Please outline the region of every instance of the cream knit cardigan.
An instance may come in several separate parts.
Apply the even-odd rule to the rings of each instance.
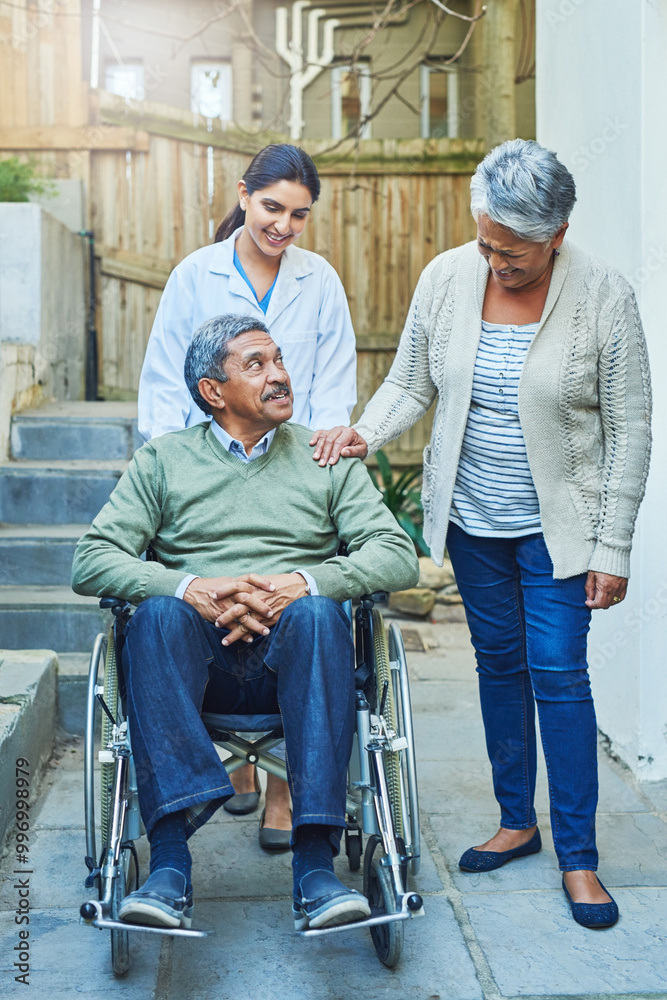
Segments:
[[[590,570],[628,577],[631,542],[638,508],[644,493],[650,450],[650,381],[645,341],[633,291],[622,275],[566,241],[555,259],[549,292],[540,323],[526,358],[518,389],[519,411],[529,463],[539,501],[542,529],[556,578],[566,578]],[[355,426],[374,452],[412,426],[438,397],[430,444],[424,449],[423,501],[426,537],[435,563],[442,564],[454,485],[471,398],[473,376],[481,329],[481,312],[489,269],[473,242],[439,255],[425,268],[419,280],[392,368]]]

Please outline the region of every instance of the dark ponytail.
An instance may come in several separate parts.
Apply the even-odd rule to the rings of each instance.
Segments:
[[[314,162],[304,150],[290,144],[270,144],[262,150],[253,158],[243,177],[249,195],[284,180],[301,184],[308,188],[314,202],[318,199],[320,191],[320,181]],[[215,236],[215,242],[220,242],[228,237],[238,228],[244,224],[246,214],[237,203],[221,222]]]

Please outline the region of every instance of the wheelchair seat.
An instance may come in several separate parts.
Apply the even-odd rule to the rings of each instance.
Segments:
[[[207,730],[211,734],[218,732],[250,732],[269,731],[274,735],[283,736],[283,727],[282,718],[279,714],[273,715],[260,714],[250,715],[230,715],[211,713],[202,713],[202,720]]]

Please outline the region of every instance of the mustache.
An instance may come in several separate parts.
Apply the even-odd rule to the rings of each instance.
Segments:
[[[261,401],[267,401],[280,394],[287,394],[291,400],[292,398],[291,389],[287,383],[280,383],[272,388],[270,391],[261,396]]]

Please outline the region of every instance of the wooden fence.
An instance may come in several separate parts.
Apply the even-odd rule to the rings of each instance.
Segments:
[[[42,6],[38,17],[25,0],[15,0],[0,20],[0,156],[30,156],[45,176],[81,178],[86,186],[88,226],[94,231],[97,257],[97,327],[99,335],[101,393],[107,398],[127,398],[135,394],[143,356],[161,291],[173,266],[190,252],[211,241],[218,222],[236,200],[236,184],[255,151],[278,136],[236,133],[183,110],[145,102],[128,102],[103,92],[90,93],[81,81],[79,0],[62,0]],[[368,141],[347,148],[322,141],[303,144],[318,164],[323,190],[299,244],[322,254],[338,271],[347,292],[358,343],[358,413],[388,372],[419,273],[434,255],[474,237],[474,227],[468,208],[469,178],[484,151],[478,141],[446,140]],[[429,431],[428,417],[389,449],[398,465],[418,462]]]
[[[91,222],[98,248],[100,267],[98,327],[101,340],[101,384],[108,399],[135,393],[141,363],[160,292],[173,265],[196,248],[211,241],[216,226],[236,200],[236,185],[255,149],[264,144],[252,137],[248,151],[239,150],[240,135],[210,130],[190,114],[156,105],[127,103],[101,93],[99,107],[100,127],[132,127],[149,136],[147,152],[94,151],[91,160]],[[316,160],[322,181],[322,191],[299,245],[322,254],[336,268],[346,289],[358,343],[358,413],[388,372],[418,277],[426,263],[438,253],[475,236],[468,206],[470,176],[482,153],[477,143],[458,141],[362,141],[356,159],[342,151],[327,152],[325,143],[303,143]],[[430,424],[426,419],[389,449],[399,464],[419,462]]]

